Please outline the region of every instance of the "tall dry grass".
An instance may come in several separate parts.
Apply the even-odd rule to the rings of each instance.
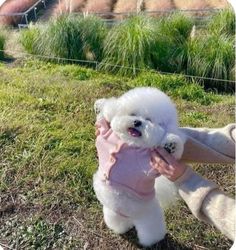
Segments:
[[[84,12],[93,13],[100,13],[111,12],[112,8],[113,1],[111,0],[102,0],[96,1],[92,0],[88,0],[85,5],[83,9]]]
[[[162,10],[163,11],[173,9],[175,9],[175,6],[172,0],[158,0],[160,1],[152,0],[145,0],[144,5],[145,3],[145,10],[150,11],[158,11]]]
[[[1,14],[20,13],[25,11],[30,8],[33,4],[37,2],[37,0],[20,0],[22,1],[16,0],[9,0],[5,2],[4,3],[0,9],[0,14]],[[21,19],[24,17],[1,16],[0,19],[0,24],[7,25],[17,25]]]
[[[230,5],[228,1],[226,0],[206,0],[206,1],[209,6],[209,7],[214,8],[224,8],[229,6]]]
[[[114,7],[114,11],[115,13],[132,12],[136,12],[138,10],[139,12],[143,1],[133,0],[118,0],[115,5]]]
[[[177,9],[195,9],[193,10],[208,8],[209,6],[206,0],[174,0],[174,3]]]
[[[86,1],[84,0],[59,0],[58,4],[55,9],[53,13],[53,15],[59,15],[63,13],[68,13],[80,11],[83,7]]]

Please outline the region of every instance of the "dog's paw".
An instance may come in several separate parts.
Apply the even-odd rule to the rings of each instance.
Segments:
[[[167,142],[164,146],[164,148],[168,153],[173,154],[174,154],[175,150],[176,152],[177,143],[175,142]]]
[[[96,115],[100,114],[101,113],[106,99],[102,98],[103,99],[99,99],[95,101],[94,106],[94,110]]]
[[[169,133],[167,135],[162,143],[163,148],[169,153],[173,155],[176,159],[180,159],[182,155],[184,148],[184,141],[177,135]]]

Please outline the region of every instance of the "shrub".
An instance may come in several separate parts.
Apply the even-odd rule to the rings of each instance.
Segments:
[[[113,72],[117,72],[123,75],[136,75],[140,69],[152,68],[151,58],[150,56],[153,45],[154,39],[153,33],[154,31],[154,27],[152,19],[142,15],[136,15],[127,19],[123,22],[118,25],[113,27],[109,32],[105,40],[104,45],[104,57],[100,66],[103,69]]]
[[[158,70],[170,72],[179,72],[183,71],[186,67],[187,61],[188,45],[188,41],[193,27],[193,21],[191,18],[178,13],[162,19],[158,22],[157,27],[155,32],[156,40],[155,45],[152,52],[153,64]]]
[[[3,59],[4,57],[4,50],[3,52],[5,45],[5,36],[4,35],[0,33],[0,59]]]

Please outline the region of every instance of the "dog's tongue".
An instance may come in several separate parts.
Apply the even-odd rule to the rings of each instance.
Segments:
[[[132,128],[128,128],[128,132],[131,136],[136,137],[140,137],[142,135],[141,132],[136,129],[131,127]]]

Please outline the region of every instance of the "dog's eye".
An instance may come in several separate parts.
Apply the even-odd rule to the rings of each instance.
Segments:
[[[134,113],[131,113],[130,116],[138,116]]]
[[[146,118],[147,121],[151,122],[153,121],[149,118]]]

